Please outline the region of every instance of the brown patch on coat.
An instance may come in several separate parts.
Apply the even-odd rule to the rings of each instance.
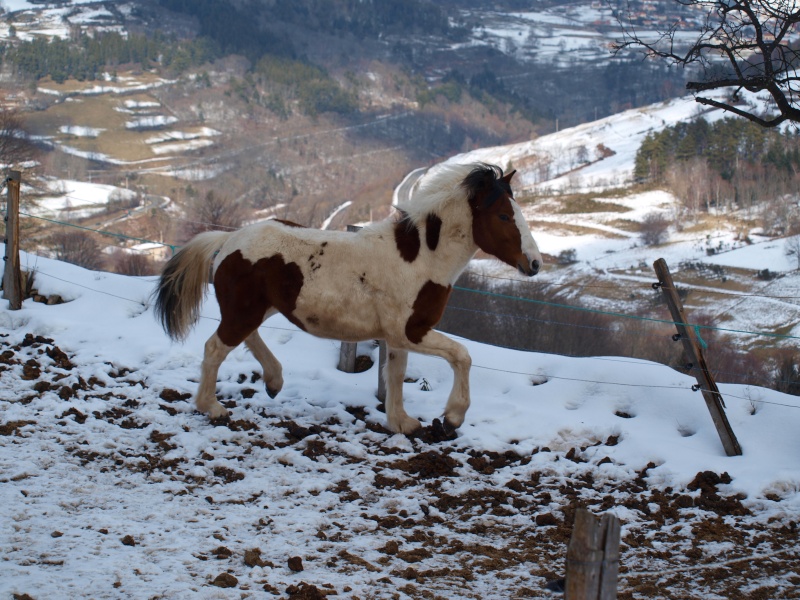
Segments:
[[[523,257],[521,235],[514,218],[514,210],[511,202],[513,195],[510,185],[510,181],[516,171],[504,176],[500,168],[487,165],[475,168],[465,179],[463,185],[466,190],[473,217],[472,231],[474,241],[481,250],[516,268]]]
[[[395,243],[402,258],[407,262],[411,263],[416,259],[419,253],[421,245],[419,230],[411,221],[405,213],[403,213],[403,218],[395,224],[394,229]]]
[[[431,251],[435,251],[438,246],[441,232],[442,222],[441,218],[437,215],[433,213],[429,213],[426,219],[426,244]]]
[[[276,219],[269,219],[271,220],[281,224],[289,227],[300,228],[306,228],[306,226],[287,220],[274,218]]]
[[[413,311],[406,324],[405,333],[409,341],[416,344],[420,343],[424,337],[441,319],[453,286],[444,286],[429,280],[421,287],[413,306]]]
[[[267,311],[274,307],[301,329],[305,329],[302,323],[293,315],[298,297],[303,285],[303,275],[298,265],[292,262],[286,263],[282,255],[278,254],[260,259],[255,263],[244,258],[239,249],[223,259],[214,275],[214,285],[221,313],[221,322],[217,332],[220,339],[226,346],[237,346],[253,331],[260,326]]]

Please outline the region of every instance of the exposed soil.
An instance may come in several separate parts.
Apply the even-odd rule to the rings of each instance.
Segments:
[[[627,480],[599,478],[597,465],[608,460],[583,457],[587,448],[573,447],[561,453],[538,447],[531,455],[479,451],[461,446],[457,434],[436,422],[401,445],[362,409],[352,407],[320,422],[288,413],[268,414],[280,405],[266,404],[260,392],[253,397],[248,376],[236,383],[245,393],[227,400],[234,417],[211,425],[192,411],[189,395],[170,389],[152,389],[132,371],[114,366],[107,381],[75,375],[73,362],[51,339],[30,337],[17,346],[0,339],[1,377],[27,387],[15,402],[33,405],[56,394],[61,408],[51,416],[33,412],[30,420],[0,420],[0,440],[22,446],[38,436],[50,436],[83,468],[108,481],[136,481],[139,487],[171,482],[171,498],[195,498],[221,522],[219,532],[193,553],[197,586],[235,589],[238,597],[341,598],[483,598],[489,588],[497,598],[547,597],[547,584],[564,576],[566,550],[576,509],[582,506],[598,514],[614,509],[623,522],[619,587],[619,598],[800,598],[800,552],[797,548],[799,515],[765,518],[767,504],[773,509],[781,503],[780,496],[757,501],[724,492],[731,477],[726,473],[700,472],[685,489],[659,488],[648,479],[652,463]],[[274,540],[272,506],[282,502],[313,506],[327,498],[318,510],[330,514],[315,531],[295,531],[294,551],[276,555],[272,549]],[[156,534],[169,538],[170,529],[143,534],[133,522],[128,531],[114,531],[117,546],[136,549],[156,543]],[[263,471],[270,462],[289,475],[304,460],[298,487],[276,494]],[[177,440],[194,426],[208,442],[198,456],[183,450]],[[261,515],[245,529],[224,525],[234,507]],[[38,564],[63,565],[56,548],[70,536],[50,526],[53,557],[40,556]],[[115,432],[127,436],[123,445],[89,443],[88,432],[103,427],[107,440]],[[357,595],[341,576],[369,582],[370,594]],[[25,481],[0,476],[0,486],[17,485],[19,498],[27,498]],[[302,487],[303,477],[329,477],[327,487]],[[570,476],[546,465],[568,460]],[[117,580],[114,593],[135,593]],[[232,434],[212,438],[214,426]],[[39,598],[33,589],[14,598]],[[613,435],[597,447],[616,445]],[[111,597],[111,589],[92,594]],[[109,538],[108,526],[96,531]]]

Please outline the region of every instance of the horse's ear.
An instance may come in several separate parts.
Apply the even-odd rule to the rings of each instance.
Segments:
[[[517,171],[516,169],[512,169],[511,171],[502,178],[507,184],[510,184],[510,181]]]

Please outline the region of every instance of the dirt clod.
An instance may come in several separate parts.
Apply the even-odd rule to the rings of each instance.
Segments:
[[[238,586],[238,579],[230,573],[225,572],[218,575],[210,584],[221,588],[234,588]]]
[[[261,550],[257,548],[245,550],[244,561],[247,566],[252,567],[256,567],[273,566],[269,562],[262,559],[261,554]]]
[[[329,594],[335,594],[335,592],[322,590],[313,585],[302,582],[301,583],[287,587],[286,592],[290,599],[303,600],[324,600]]]
[[[302,572],[304,569],[301,557],[295,556],[288,559],[288,567],[291,571],[296,572]]]

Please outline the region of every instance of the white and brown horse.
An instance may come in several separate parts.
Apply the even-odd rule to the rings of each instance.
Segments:
[[[218,368],[229,352],[243,342],[261,364],[268,394],[274,398],[283,386],[282,367],[258,334],[259,325],[278,312],[301,329],[316,336],[347,341],[385,339],[389,356],[383,373],[387,390],[386,410],[388,426],[394,432],[410,433],[420,427],[420,422],[407,414],[403,407],[402,388],[409,350],[446,359],[454,370],[454,383],[443,415],[451,427],[461,426],[470,403],[469,378],[471,359],[465,347],[433,329],[441,318],[456,279],[479,248],[531,277],[537,273],[543,260],[509,186],[514,172],[503,175],[501,168],[483,164],[437,166],[423,177],[407,206],[401,207],[400,218],[386,220],[352,233],[309,229],[277,220],[262,221],[234,232],[208,232],[197,235],[166,264],[155,292],[155,311],[169,336],[183,341],[199,316],[210,270],[222,317],[218,329],[206,342],[196,406],[212,418],[228,415],[215,396]]]

